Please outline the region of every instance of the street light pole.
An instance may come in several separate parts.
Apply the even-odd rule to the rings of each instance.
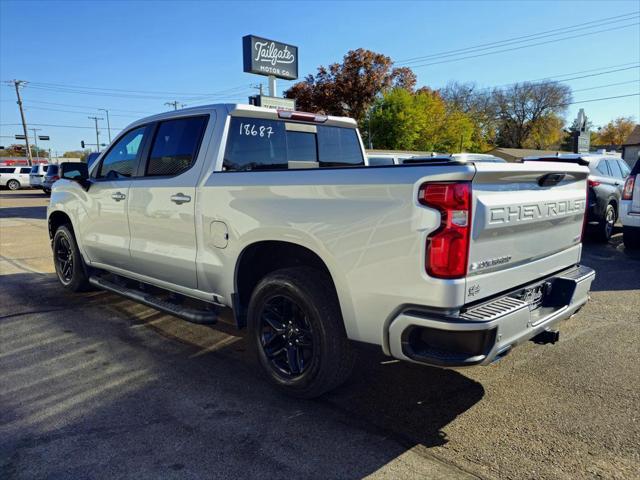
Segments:
[[[106,112],[106,117],[108,129],[108,135],[109,143],[111,143],[111,134],[110,127],[109,114],[109,110],[105,109],[99,109],[97,110]]]
[[[22,122],[23,130],[25,137],[25,141],[27,153],[28,163],[31,167],[32,163],[33,165],[31,152],[28,137],[28,130],[25,118],[22,101],[20,93],[20,87],[26,84],[26,82],[22,80],[15,80],[15,78],[12,82],[15,87],[17,98],[17,103],[19,107]]]
[[[98,120],[103,120],[103,118],[94,116],[90,116],[87,118],[94,120],[95,124],[96,138],[96,143],[97,153],[101,152],[100,151],[99,133],[98,124]]]
[[[33,131],[34,135],[36,159],[38,158],[38,151],[37,138],[37,134],[36,132],[41,130],[43,129],[37,128],[30,128],[29,130]]]

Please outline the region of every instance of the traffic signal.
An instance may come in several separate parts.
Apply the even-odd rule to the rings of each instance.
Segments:
[[[81,141],[81,148],[84,149],[85,147],[85,142],[83,141]]]

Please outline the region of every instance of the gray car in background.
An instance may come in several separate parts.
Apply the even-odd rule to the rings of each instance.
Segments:
[[[588,179],[587,195],[588,199],[587,210],[587,233],[595,239],[605,242],[611,237],[615,223],[619,217],[621,197],[626,178],[630,172],[628,165],[618,154],[603,152],[598,153],[570,154],[542,157],[524,157],[523,162],[534,161],[567,162],[588,166],[590,173]]]

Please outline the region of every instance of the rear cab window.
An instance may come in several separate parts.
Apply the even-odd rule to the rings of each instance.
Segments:
[[[311,168],[361,166],[365,164],[357,133],[354,128],[247,117],[231,117],[223,164],[223,171],[283,170]]]

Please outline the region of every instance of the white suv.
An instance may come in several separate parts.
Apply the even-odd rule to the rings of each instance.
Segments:
[[[639,158],[626,180],[621,199],[620,210],[620,218],[623,225],[623,238],[625,246],[630,249],[640,249],[640,160]]]
[[[38,165],[33,165],[31,168],[29,177],[30,179],[30,183],[33,188],[42,188],[42,184],[49,165],[43,164]]]
[[[30,186],[30,175],[31,167],[12,166],[10,167],[0,167],[0,187],[5,187],[11,190],[18,190],[18,189]]]

